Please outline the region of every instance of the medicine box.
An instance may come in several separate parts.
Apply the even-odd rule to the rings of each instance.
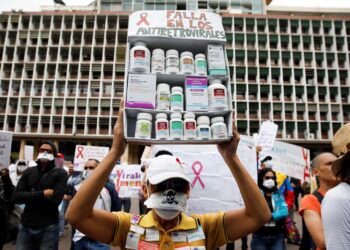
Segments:
[[[206,77],[189,76],[185,78],[185,93],[186,111],[208,111],[208,82],[207,77]]]
[[[131,108],[154,109],[155,107],[156,83],[156,75],[152,74],[129,74],[128,78],[126,102],[125,106]]]

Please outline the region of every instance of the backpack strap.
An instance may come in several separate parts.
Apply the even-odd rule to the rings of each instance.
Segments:
[[[321,205],[322,202],[324,197],[321,193],[316,190],[317,191],[315,191],[311,194],[314,195],[318,200]]]

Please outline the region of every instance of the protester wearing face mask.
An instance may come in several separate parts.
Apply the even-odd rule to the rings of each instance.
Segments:
[[[268,221],[272,217],[269,209],[259,189],[240,161],[236,153],[239,141],[239,134],[234,126],[232,130],[233,137],[230,141],[219,144],[218,149],[235,178],[246,206],[241,209],[230,211],[188,216],[185,212],[190,191],[190,181],[186,174],[186,166],[180,159],[175,156],[164,155],[153,158],[146,171],[147,185],[147,199],[145,203],[151,210],[145,215],[137,216],[124,212],[110,213],[93,208],[95,201],[109,176],[117,161],[124,152],[126,145],[124,138],[123,117],[123,101],[121,101],[118,119],[114,129],[114,134],[112,146],[108,154],[81,187],[71,202],[66,214],[67,220],[85,234],[96,240],[118,246],[124,249],[214,249],[248,234]]]
[[[22,175],[13,194],[12,199],[14,203],[25,204],[25,208],[21,217],[21,223],[16,243],[16,250],[58,249],[59,229],[59,218],[58,207],[62,199],[67,187],[67,181],[68,177],[66,171],[62,168],[55,167],[55,158],[57,154],[56,146],[50,141],[44,141],[39,146],[38,154],[36,162],[37,166],[29,168]]]
[[[17,184],[24,171],[28,168],[27,163],[27,162],[23,160],[20,160],[16,162],[16,171],[10,174],[10,177],[13,185],[16,186],[17,186]]]
[[[262,227],[253,233],[253,237],[251,243],[251,250],[258,250],[262,249],[267,250],[284,250],[285,248],[284,234],[283,233],[284,220],[288,215],[288,208],[283,196],[278,190],[277,186],[276,175],[274,171],[270,168],[264,168],[259,172],[258,177],[258,183],[259,187],[263,193],[272,214],[271,220]]]

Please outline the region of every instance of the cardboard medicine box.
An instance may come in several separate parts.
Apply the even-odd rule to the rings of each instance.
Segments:
[[[185,93],[186,107],[186,111],[208,111],[208,81],[206,77],[189,76],[185,78]]]
[[[125,106],[131,108],[154,109],[155,107],[156,85],[156,75],[152,74],[129,74],[128,80],[126,104]]]

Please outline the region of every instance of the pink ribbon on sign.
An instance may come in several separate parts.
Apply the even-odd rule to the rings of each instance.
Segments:
[[[150,24],[147,19],[148,13],[141,13],[140,16],[140,21],[136,23],[138,24],[136,25],[140,25],[141,23],[145,23],[146,25],[150,25]]]
[[[195,177],[192,183],[192,187],[194,187],[195,184],[197,180],[198,180],[198,181],[204,190],[205,186],[200,177],[200,173],[202,172],[203,168],[203,166],[201,162],[199,161],[197,161],[193,163],[192,168],[193,172],[195,175]],[[196,169],[195,165],[199,165],[199,168]]]
[[[78,152],[76,158],[80,158],[79,157],[83,158],[83,153],[84,147],[80,146],[78,146],[77,149]]]
[[[310,176],[310,175],[308,163],[308,155],[307,151],[303,148],[302,147],[302,152],[304,160],[305,160],[305,165],[304,174],[303,178],[304,176],[304,182],[308,176],[309,178]]]

